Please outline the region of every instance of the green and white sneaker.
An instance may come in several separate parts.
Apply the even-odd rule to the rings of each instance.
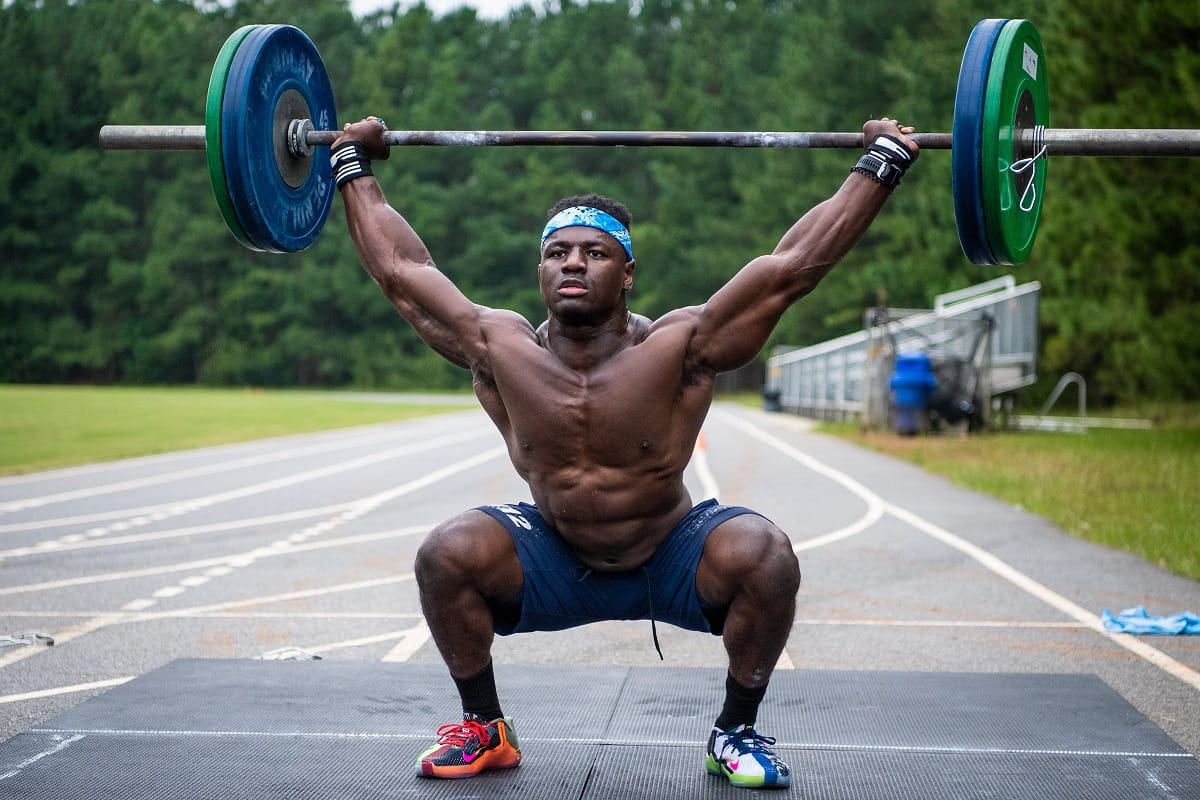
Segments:
[[[708,774],[725,776],[735,786],[750,788],[787,788],[790,784],[790,769],[769,747],[775,744],[776,739],[759,735],[751,726],[744,725],[725,731],[714,728],[709,738],[705,764]]]

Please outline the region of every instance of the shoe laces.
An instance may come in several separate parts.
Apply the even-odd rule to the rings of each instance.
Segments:
[[[463,748],[473,739],[478,740],[482,746],[486,746],[491,740],[491,734],[484,723],[475,719],[465,718],[462,722],[446,724],[439,727],[436,732],[438,739],[438,744]]]
[[[758,752],[775,759],[775,755],[769,746],[776,745],[777,738],[760,735],[753,727],[745,726],[742,730],[726,732],[727,742],[733,744],[742,753]]]

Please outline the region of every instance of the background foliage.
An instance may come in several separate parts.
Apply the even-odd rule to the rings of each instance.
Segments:
[[[893,115],[927,130],[949,130],[959,58],[973,24],[997,9],[978,0],[858,0],[659,0],[553,4],[519,9],[502,21],[480,20],[468,9],[436,19],[424,6],[354,19],[345,0],[74,0],[14,0],[0,7],[0,134],[9,146],[0,164],[0,381],[360,386],[400,388],[465,386],[466,375],[424,349],[358,267],[338,200],[322,238],[305,253],[270,257],[244,250],[225,232],[211,195],[203,153],[101,153],[94,140],[102,123],[199,124],[212,61],[228,33],[249,22],[289,22],[305,30],[321,50],[337,94],[340,120],[378,112],[394,127],[437,128],[857,130],[868,116]],[[631,305],[649,316],[702,300],[752,256],[771,249],[788,224],[839,186],[853,157],[847,152],[478,148],[401,150],[377,171],[388,195],[424,237],[437,261],[476,301],[543,317],[534,279],[536,240],[546,209],[561,195],[595,190],[622,198],[633,210],[640,276]],[[1200,222],[1196,160],[1057,159],[1053,162],[1040,240],[1030,262],[1015,273],[1043,284],[1043,375],[1084,372],[1094,399],[1195,398],[1200,389]],[[1131,4],[1107,0],[1010,0],[1002,13],[1035,20],[1047,46],[1056,127],[1195,127],[1200,115],[1200,9],[1194,0]],[[869,305],[927,306],[934,294],[990,278],[999,270],[967,264],[955,240],[947,154],[927,153],[862,243],[815,293],[787,314],[773,343],[807,344],[856,329]]]

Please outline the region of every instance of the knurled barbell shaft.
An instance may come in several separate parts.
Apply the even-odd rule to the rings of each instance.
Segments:
[[[863,146],[861,132],[697,132],[675,131],[387,131],[385,141],[388,146],[637,146],[779,148],[830,148],[857,149]],[[1052,156],[1200,157],[1200,129],[1047,129],[1040,138]],[[205,126],[129,126],[107,125],[100,130],[100,147],[111,150],[205,150]],[[951,149],[953,137],[948,133],[918,133],[911,136],[922,149]],[[305,139],[310,146],[329,145],[341,134],[337,131],[309,131]],[[1032,147],[1035,132],[1026,130],[1022,135],[1027,145]]]

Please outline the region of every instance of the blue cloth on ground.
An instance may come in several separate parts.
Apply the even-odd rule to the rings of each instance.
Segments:
[[[1150,616],[1143,605],[1124,610],[1115,616],[1106,608],[1102,613],[1102,621],[1106,631],[1113,633],[1146,634],[1166,634],[1175,635],[1200,634],[1200,617],[1190,612],[1185,612],[1167,616]]]

